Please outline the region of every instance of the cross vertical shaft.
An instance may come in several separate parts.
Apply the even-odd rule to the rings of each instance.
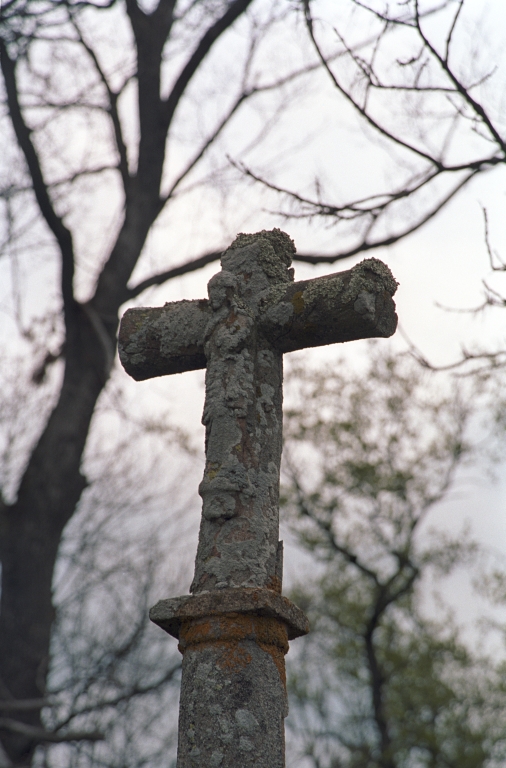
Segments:
[[[295,283],[290,265],[295,246],[288,236],[279,230],[251,235],[239,235],[221,259],[222,269],[208,284],[209,300],[176,302],[161,308],[128,310],[122,321],[119,339],[120,358],[128,373],[138,379],[206,367],[206,396],[203,419],[206,430],[206,466],[199,490],[203,505],[192,595],[158,601],[149,618],[178,639],[183,658],[177,768],[284,768],[284,718],[287,713],[284,657],[290,640],[308,632],[307,617],[282,594],[282,548],[279,537],[279,479],[282,439],[282,353],[305,347],[393,334],[397,320],[392,297],[397,285],[386,265],[372,258],[343,273]]]
[[[191,590],[195,594],[205,590],[228,587],[265,587],[281,593],[281,570],[278,566],[279,498],[279,472],[282,443],[282,353],[274,348],[260,333],[257,322],[262,300],[272,286],[290,282],[289,266],[294,246],[286,235],[277,232],[273,239],[276,250],[266,237],[262,241],[246,235],[239,237],[222,259],[223,270],[209,282],[209,295],[214,317],[208,328],[204,347],[207,361],[205,402],[203,420],[206,430],[206,468],[199,492],[204,501],[194,581]]]
[[[287,236],[277,233],[261,241],[250,236],[241,236],[222,258],[222,271],[213,277],[208,286],[210,303],[214,316],[207,328],[204,346],[207,363],[203,422],[206,428],[206,467],[199,491],[204,503],[192,590],[193,594],[232,588],[265,588],[281,593],[281,549],[279,543],[279,471],[282,442],[282,355],[261,336],[257,322],[262,300],[274,284],[289,283],[293,245]],[[181,696],[178,768],[207,764],[223,768],[254,766],[284,768],[284,720],[287,710],[283,655],[288,649],[286,628],[275,616],[261,617],[232,611],[209,622],[208,616],[193,622],[187,633],[183,628],[185,647]]]

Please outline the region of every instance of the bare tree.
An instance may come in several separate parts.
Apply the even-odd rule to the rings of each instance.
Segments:
[[[36,429],[11,492],[4,496],[0,510],[2,578],[0,625],[0,666],[1,696],[16,716],[1,719],[0,734],[5,753],[14,765],[27,765],[38,743],[55,740],[55,733],[46,733],[41,720],[41,700],[45,700],[51,631],[53,623],[52,582],[59,544],[88,483],[82,468],[83,454],[96,405],[110,375],[116,348],[116,333],[120,306],[146,289],[217,259],[218,252],[207,253],[188,264],[129,283],[147,238],[161,212],[187,187],[202,181],[197,171],[204,156],[232,121],[239,109],[261,91],[271,92],[302,73],[293,69],[270,79],[255,68],[257,49],[267,28],[282,20],[287,11],[280,3],[245,18],[253,0],[208,0],[199,3],[164,0],[158,3],[36,2],[32,0],[10,0],[2,5],[0,53],[5,92],[5,106],[17,147],[11,149],[12,166],[4,172],[5,240],[15,266],[20,251],[41,253],[55,283],[39,272],[40,284],[51,293],[46,319],[37,323],[17,305],[20,335],[36,349],[31,388],[42,382],[57,359],[63,361],[36,421]],[[93,186],[99,202],[86,210],[86,189],[97,177],[109,179],[110,215],[100,241],[92,227],[82,227],[83,215],[103,216],[102,186]],[[210,116],[192,132],[189,149],[183,142],[189,116],[184,114],[184,103],[199,103],[193,84],[199,78]],[[217,49],[228,45],[235,46],[234,78],[210,88]],[[241,20],[243,26],[236,38],[230,32]]]
[[[130,766],[168,764],[175,758],[180,656],[176,648],[147,620],[148,608],[168,589],[177,594],[189,578],[186,552],[196,511],[193,495],[189,493],[187,479],[200,471],[186,439],[159,407],[156,421],[129,414],[117,371],[97,407],[85,464],[89,484],[74,515],[61,539],[53,581],[54,616],[51,637],[51,664],[44,685],[44,695],[32,700],[5,698],[0,703],[0,724],[13,732],[40,742],[33,761],[37,766],[76,765]],[[19,421],[17,410],[23,410],[31,398],[20,398],[13,387],[9,393],[11,409],[1,415],[5,432],[13,432]],[[15,438],[4,445],[2,468],[5,479],[20,450]],[[19,715],[41,708],[43,728],[24,723]],[[11,765],[7,755],[0,751],[0,765]],[[166,468],[169,454],[172,469]]]
[[[301,0],[308,36],[327,77],[327,82],[339,103],[350,108],[370,141],[376,144],[379,167],[384,157],[389,169],[385,182],[370,181],[364,172],[365,189],[375,189],[353,199],[345,192],[340,199],[333,188],[317,177],[313,190],[292,188],[263,175],[245,163],[239,165],[248,178],[284,198],[284,206],[276,210],[287,220],[322,221],[336,229],[342,242],[340,249],[324,258],[309,255],[306,262],[334,261],[379,247],[392,245],[420,229],[443,209],[458,193],[484,174],[504,172],[506,161],[506,127],[503,96],[504,70],[501,43],[487,38],[485,13],[495,6],[491,3],[478,9],[467,0],[444,0],[440,3],[421,0],[380,4],[366,0],[350,0],[343,14],[342,8],[327,6],[315,0]],[[424,367],[442,369],[462,368],[483,375],[505,364],[505,349],[463,348],[459,359],[444,366],[434,366],[414,344],[411,351]],[[503,255],[494,246],[489,215],[483,207],[484,239],[492,273],[499,275],[506,271]],[[484,280],[484,301],[480,306],[455,310],[476,313],[505,306],[504,291]],[[391,167],[397,169],[393,184]]]

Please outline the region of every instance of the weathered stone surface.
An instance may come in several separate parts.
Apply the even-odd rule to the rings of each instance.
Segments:
[[[283,352],[374,337],[389,337],[395,332],[397,325],[397,316],[392,298],[398,286],[387,266],[374,258],[365,260],[347,271],[295,283],[288,286],[275,286],[265,300],[260,320],[261,332],[274,347]]]
[[[164,307],[129,309],[124,315],[121,321],[118,343],[120,361],[128,374],[138,381],[164,375],[205,368],[206,362],[203,345],[206,328],[212,313],[208,301],[203,300],[167,303]]]
[[[393,300],[396,283],[386,265],[369,258],[349,271],[294,284],[290,262],[295,249],[290,237],[279,230],[251,235],[239,235],[222,257],[222,269],[208,284],[209,300],[176,302],[162,308],[128,310],[122,321],[119,339],[120,358],[127,371],[137,380],[206,367],[206,397],[202,422],[206,428],[206,467],[199,491],[204,502],[191,595],[158,601],[149,618],[178,640],[183,659],[177,768],[284,768],[284,718],[287,713],[284,658],[289,640],[309,632],[307,617],[281,594],[283,542],[279,542],[279,475],[282,439],[282,354],[287,351],[362,338],[393,335],[397,322]]]
[[[256,634],[252,628],[246,638],[237,637],[190,646],[184,652],[179,721],[178,768],[285,768],[284,719],[288,711],[285,684],[279,668],[281,659],[284,666],[283,650],[262,641],[263,632]]]
[[[179,631],[182,623],[194,619],[210,618],[227,614],[245,614],[277,619],[286,625],[288,641],[309,633],[309,624],[306,616],[297,606],[285,597],[268,589],[235,588],[211,591],[193,596],[189,595],[161,600],[150,610],[150,619],[175,638],[179,639]]]
[[[351,269],[311,280],[274,283],[269,291],[261,290],[256,314],[258,329],[274,351],[281,352],[375,337],[389,337],[396,331],[397,321],[393,299],[397,284],[387,266],[377,259],[371,258],[363,261]],[[212,310],[207,300],[167,304],[162,308],[128,310],[122,320],[119,336],[119,354],[126,371],[137,380],[206,367],[205,341],[207,324],[211,316]],[[251,245],[243,250],[245,258],[251,255]]]
[[[259,236],[240,235],[222,257],[222,270],[211,279],[208,286],[209,300],[213,315],[206,328],[204,350],[207,362],[206,375],[206,396],[202,421],[206,428],[206,469],[198,491],[204,501],[192,593],[227,587],[262,587],[281,590],[277,570],[279,519],[279,472],[282,444],[282,353],[272,347],[258,331],[258,320],[263,298],[268,295],[273,285],[289,285],[294,276],[288,269],[294,249],[292,241],[283,233],[277,231]]]

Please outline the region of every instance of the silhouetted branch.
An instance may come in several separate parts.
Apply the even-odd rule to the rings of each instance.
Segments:
[[[15,63],[10,57],[4,41],[0,38],[0,63],[3,73],[10,116],[19,146],[24,155],[33,184],[33,190],[42,215],[56,239],[61,253],[62,261],[61,290],[66,313],[66,320],[70,321],[70,315],[73,309],[73,290],[74,258],[72,236],[60,217],[56,213],[50,198],[47,184],[44,179],[38,155],[31,139],[31,132],[24,119],[19,102],[15,73]]]
[[[239,18],[251,4],[252,0],[232,0],[226,11],[205,33],[177,79],[164,105],[164,118],[167,126],[169,126],[178,104],[191,79],[217,39]]]
[[[33,711],[39,710],[43,707],[49,706],[53,703],[51,699],[47,698],[39,698],[41,699],[11,700],[0,700],[0,711]]]
[[[217,252],[211,252],[204,255],[182,265],[160,273],[147,278],[137,285],[131,288],[126,288],[124,301],[134,298],[151,286],[164,284],[169,279],[196,271],[217,260],[221,257],[222,251]]]
[[[489,256],[490,266],[493,271],[506,271],[506,264],[501,258],[497,252],[493,250],[491,246],[490,239],[488,216],[486,209],[483,206],[482,208],[484,219],[484,224],[485,230],[484,234],[487,251]],[[494,256],[498,261],[500,266],[497,266],[494,262]]]
[[[0,728],[15,733],[22,735],[41,743],[66,743],[76,741],[89,741],[94,742],[104,740],[105,737],[103,733],[96,731],[71,731],[62,734],[26,724],[9,718],[0,718]]]
[[[126,144],[124,140],[122,128],[117,105],[119,94],[113,91],[103,69],[100,64],[94,50],[87,43],[84,39],[79,26],[75,18],[73,16],[72,21],[80,42],[90,57],[99,76],[107,92],[109,104],[108,111],[112,122],[119,159],[118,167],[121,175],[124,189],[126,194],[130,178],[128,164],[128,157]]]

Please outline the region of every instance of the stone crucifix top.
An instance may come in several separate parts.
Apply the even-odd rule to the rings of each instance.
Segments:
[[[284,768],[284,738],[283,719],[287,711],[284,683],[284,654],[288,649],[288,640],[308,632],[307,620],[298,608],[282,596],[282,544],[279,539],[279,479],[282,442],[282,353],[299,349],[372,337],[389,337],[395,332],[397,320],[393,298],[397,285],[388,268],[377,259],[368,259],[348,271],[296,283],[290,266],[295,247],[288,235],[276,229],[238,236],[221,258],[222,269],[208,283],[209,300],[171,302],[163,307],[128,310],[122,320],[119,337],[119,355],[126,372],[138,380],[206,367],[206,390],[203,420],[206,430],[206,465],[199,492],[204,502],[191,596],[162,600],[151,610],[151,619],[177,638],[184,656],[179,729],[178,768],[235,768],[239,767]]]

